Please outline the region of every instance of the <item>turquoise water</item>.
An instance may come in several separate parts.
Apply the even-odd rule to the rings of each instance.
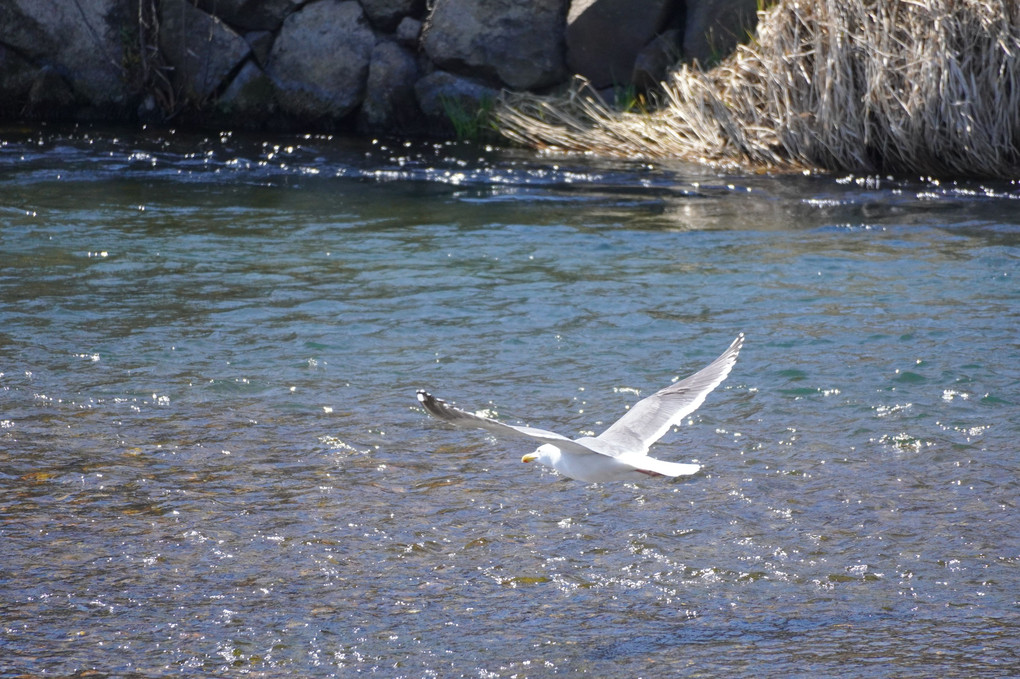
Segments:
[[[719,176],[693,166],[611,162],[454,145],[355,143],[323,137],[263,139],[159,133],[7,131],[0,149],[0,676],[47,674],[454,677],[637,676],[1008,676],[1020,673],[1020,546],[1017,500],[1020,495],[1020,187],[879,178]],[[707,364],[742,330],[748,338],[735,370],[699,411],[652,450],[660,458],[704,465],[696,477],[629,484],[586,485],[519,461],[531,446],[429,421],[413,396],[422,387],[463,407],[573,435],[601,431],[638,398]]]

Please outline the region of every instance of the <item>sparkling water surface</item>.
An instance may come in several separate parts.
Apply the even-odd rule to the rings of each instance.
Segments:
[[[556,157],[478,146],[350,142],[327,137],[246,138],[235,135],[5,130],[0,153],[0,676],[90,674],[121,676],[660,677],[677,676],[1002,677],[1020,675],[1020,409],[1020,186],[842,176],[722,176],[699,167]],[[734,371],[701,408],[652,450],[659,458],[705,465],[696,477],[587,485],[519,461],[532,446],[430,421],[413,396],[421,387],[468,409],[577,436],[600,432],[637,399],[708,364],[742,330],[748,338]]]

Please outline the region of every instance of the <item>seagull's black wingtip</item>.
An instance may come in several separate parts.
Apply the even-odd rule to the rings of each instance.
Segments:
[[[438,399],[428,392],[420,388],[416,393],[416,397],[426,412],[441,419],[446,419],[444,416],[444,409],[445,403],[442,399]]]

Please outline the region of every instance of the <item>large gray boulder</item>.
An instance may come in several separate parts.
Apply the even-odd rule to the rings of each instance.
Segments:
[[[16,50],[19,55],[17,78],[22,78],[25,62],[33,64],[41,70],[32,81],[54,84],[53,75],[58,72],[60,79],[68,84],[82,104],[106,111],[123,111],[127,105],[128,93],[124,68],[125,58],[121,27],[116,18],[131,15],[128,0],[0,0],[0,43]],[[0,75],[1,82],[9,76],[6,68]],[[43,67],[49,67],[55,71],[42,72]],[[6,90],[0,82],[0,94]]]
[[[370,28],[360,5],[356,1],[320,0],[307,5],[286,19],[270,55],[267,71],[276,89],[279,102],[285,112],[300,119],[314,121],[343,118],[361,103],[364,93],[375,36]]]
[[[630,0],[572,0],[567,18],[566,35],[567,63],[572,72],[585,76],[596,89],[614,86],[625,86],[630,84],[637,56],[665,28],[674,4],[673,0],[644,0],[637,2]]]
[[[38,5],[18,0],[8,1],[0,2],[0,44],[14,49],[21,53],[37,57],[48,52],[56,50],[57,46],[47,28],[42,22],[48,17],[45,12],[32,11],[38,9]],[[21,5],[27,5],[24,10]]]
[[[745,40],[756,29],[758,0],[686,0],[687,7],[683,45],[684,59],[691,62],[697,61],[703,66],[713,65],[733,52],[737,44]]]
[[[429,58],[441,69],[460,74],[486,78],[515,89],[530,89],[541,88],[562,81],[566,75],[563,54],[563,24],[567,0],[531,0],[527,2],[515,2],[511,0],[436,0],[423,32],[422,43]]]
[[[225,84],[227,78],[250,53],[250,47],[244,39],[220,20],[198,9],[188,0],[161,0],[160,7],[159,41],[161,50],[168,63],[173,69],[173,79],[177,88],[192,102],[199,104],[207,100]]]
[[[359,113],[358,126],[363,132],[398,132],[412,127],[420,114],[414,88],[419,72],[415,55],[391,40],[381,40],[373,49],[367,81],[365,97]]]

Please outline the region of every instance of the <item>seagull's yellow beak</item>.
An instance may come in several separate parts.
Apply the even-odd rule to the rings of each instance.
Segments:
[[[520,459],[524,463],[528,463],[532,462],[538,458],[538,454],[533,452],[525,455]]]

